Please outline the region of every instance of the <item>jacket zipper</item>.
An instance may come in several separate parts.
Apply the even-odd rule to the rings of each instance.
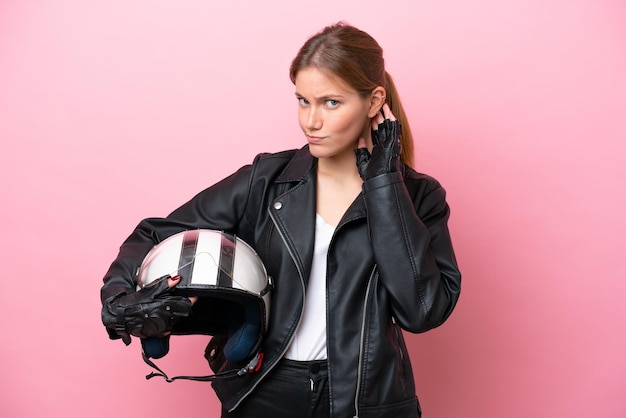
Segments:
[[[305,286],[302,272],[290,246],[289,246],[270,209],[268,209],[268,213],[285,246],[288,250],[289,254],[297,268],[301,283],[303,295],[305,294]],[[240,404],[257,386],[274,367],[275,367],[276,363],[266,370],[256,382],[239,400],[233,407],[228,410],[231,412],[240,405]],[[295,338],[295,332],[294,332],[285,348],[278,358],[282,358]],[[303,298],[303,302],[296,329],[298,328],[301,322],[304,310],[304,296]]]
[[[359,418],[359,403],[358,401],[362,378],[363,360],[365,337],[365,326],[367,314],[367,309],[372,280],[376,267],[375,266],[369,279],[364,302],[363,305],[363,317],[361,327],[361,333],[359,351],[358,365],[357,376],[357,382],[355,396],[354,400],[355,414],[353,418]]]

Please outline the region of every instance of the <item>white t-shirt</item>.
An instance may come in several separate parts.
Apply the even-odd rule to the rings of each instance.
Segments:
[[[311,273],[305,295],[304,309],[302,318],[293,340],[285,355],[289,359],[303,361],[327,359],[326,326],[326,284],[327,254],[330,242],[334,233],[335,227],[325,222],[319,213],[316,217],[316,225],[314,251]]]

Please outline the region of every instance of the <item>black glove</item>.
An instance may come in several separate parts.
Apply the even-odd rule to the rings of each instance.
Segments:
[[[179,320],[190,315],[192,306],[192,302],[186,297],[173,295],[172,290],[168,286],[168,276],[164,276],[146,286],[139,291],[128,294],[123,294],[107,299],[102,308],[102,322],[108,328],[116,332],[123,340],[126,345],[130,344],[132,335],[143,338],[152,337],[162,337],[168,335],[175,323]]]
[[[401,126],[399,122],[386,119],[379,124],[377,130],[372,130],[372,137],[373,147],[372,154],[365,148],[357,148],[356,153],[357,167],[360,175],[363,180],[368,180],[379,175],[397,171],[401,171],[401,148],[400,144],[401,136]]]

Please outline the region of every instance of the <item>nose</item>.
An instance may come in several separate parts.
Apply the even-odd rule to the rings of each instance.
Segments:
[[[316,108],[314,105],[308,108],[308,112],[305,123],[307,129],[312,131],[321,129],[322,125],[323,125],[323,121],[320,109]]]

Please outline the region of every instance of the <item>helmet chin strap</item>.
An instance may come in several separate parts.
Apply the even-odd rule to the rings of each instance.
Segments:
[[[263,357],[263,353],[257,353],[249,362],[246,366],[240,369],[234,369],[212,375],[202,376],[180,376],[170,377],[157,366],[142,349],[142,355],[144,362],[156,370],[158,372],[152,372],[145,377],[148,380],[154,377],[163,377],[166,382],[170,383],[176,380],[190,380],[195,381],[208,382],[220,379],[226,379],[240,377],[250,373],[256,372],[261,368]]]

